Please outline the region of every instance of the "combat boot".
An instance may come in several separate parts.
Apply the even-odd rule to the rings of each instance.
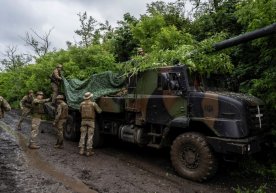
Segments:
[[[55,144],[54,147],[55,148],[59,148],[61,146],[59,144]]]
[[[54,147],[54,148],[63,149],[63,145],[59,144],[56,144]]]
[[[84,153],[84,149],[85,148],[81,147],[79,153],[81,155],[85,154]]]
[[[19,123],[17,126],[17,130],[21,130],[21,125]]]
[[[87,149],[86,156],[91,156],[95,153],[91,150],[93,149]]]
[[[39,149],[41,147],[39,146],[34,143],[30,143],[28,147],[31,149]]]
[[[54,147],[55,148],[57,148],[62,149],[63,147],[63,140],[60,140],[58,139]]]
[[[63,149],[64,148],[63,143],[63,141],[60,141],[59,145],[61,146],[58,148]]]
[[[54,148],[60,148],[60,141],[58,139],[56,143],[54,146]]]

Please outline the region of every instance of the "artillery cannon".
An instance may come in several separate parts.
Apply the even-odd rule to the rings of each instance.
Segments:
[[[217,51],[227,48],[235,46],[239,44],[240,44],[256,39],[270,35],[271,35],[276,33],[276,23],[274,23],[270,25],[253,31],[252,32],[248,32],[238,36],[222,41],[213,45],[214,50]]]

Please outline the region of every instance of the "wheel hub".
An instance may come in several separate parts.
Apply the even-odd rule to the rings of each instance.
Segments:
[[[186,147],[183,149],[182,156],[182,160],[184,164],[187,168],[194,169],[198,167],[199,157],[198,153],[195,148],[190,147]]]

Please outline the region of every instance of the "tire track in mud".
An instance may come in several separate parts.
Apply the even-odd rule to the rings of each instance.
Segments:
[[[169,163],[163,163],[165,159],[161,157],[161,163],[154,164],[159,161],[160,155],[155,156],[150,155],[148,159],[143,156],[135,155],[140,152],[137,148],[133,147],[135,149],[128,151],[123,148],[118,149],[118,147],[105,147],[107,148],[98,149],[97,152],[103,155],[97,158],[92,161],[92,163],[87,163],[89,167],[93,167],[94,163],[97,163],[99,159],[107,159],[106,164],[110,164],[109,162],[120,165],[117,169],[112,166],[111,170],[118,170],[118,172],[127,176],[130,174],[126,172],[121,173],[120,169],[130,169],[130,173],[139,174],[141,177],[131,177],[129,180],[128,177],[120,177],[116,174],[110,173],[111,175],[115,175],[114,178],[120,178],[122,182],[129,184],[125,186],[120,185],[120,182],[112,179],[104,174],[96,174],[100,169],[92,170],[88,169],[87,171],[89,175],[80,175],[75,177],[87,186],[100,192],[113,192],[121,188],[125,188],[129,190],[135,189],[141,192],[149,192],[150,189],[158,184],[164,186],[156,191],[166,192],[163,190],[167,189],[167,192],[184,192],[188,193],[193,192],[193,193],[218,192],[229,192],[222,188],[214,188],[204,184],[199,184],[182,178],[177,176],[169,165]],[[29,159],[38,155],[39,155],[38,159],[50,164],[50,166],[56,166],[54,162],[58,160],[59,158],[44,160],[43,159],[40,154],[44,156],[50,155],[45,151],[38,154],[38,150],[29,150],[27,147],[26,135],[29,133],[23,132],[25,135],[20,132],[15,132],[19,135],[18,139],[23,150]],[[14,127],[18,116],[12,112],[7,118],[8,124]],[[100,180],[96,180],[95,177],[102,179],[111,180],[111,185],[105,186]],[[149,180],[155,184],[148,187],[142,187],[149,183],[143,179],[143,174]],[[38,167],[38,170],[43,170],[45,166],[39,163],[35,163],[34,167]],[[52,172],[53,168],[46,168],[45,173],[51,172],[50,176],[57,175]],[[75,172],[74,177],[80,167],[71,165],[70,171],[72,168]],[[99,168],[106,172],[110,166],[107,166],[107,169]],[[139,178],[139,183],[134,182]],[[142,155],[147,155],[148,153],[142,153]],[[68,174],[68,172],[64,171],[62,173]],[[65,182],[61,182],[67,187]],[[63,178],[63,176],[58,176],[59,178]],[[31,161],[37,162],[36,159]],[[74,161],[75,158],[70,157]],[[120,166],[122,165],[126,165],[125,167]],[[166,189],[165,184],[168,185]],[[80,162],[79,158],[76,159]],[[50,131],[46,132],[50,134]],[[74,182],[70,183],[74,185]],[[65,155],[69,153],[68,151]],[[60,168],[61,170],[65,170]]]
[[[158,151],[146,148],[141,148],[131,144],[124,143],[120,143],[113,139],[107,142],[106,146],[95,150],[95,155],[90,158],[83,156],[79,157],[77,144],[76,142],[67,141],[63,150],[52,149],[56,139],[50,122],[43,122],[41,129],[45,129],[45,134],[39,135],[39,142],[42,147],[40,150],[29,150],[27,147],[27,137],[30,131],[30,119],[23,123],[24,129],[20,132],[13,131],[18,120],[18,116],[14,111],[5,115],[7,115],[4,121],[12,128],[11,132],[15,133],[26,157],[32,161],[34,171],[42,171],[41,174],[45,174],[43,179],[51,178],[46,185],[53,183],[60,184],[60,189],[67,187],[67,191],[52,191],[44,192],[63,193],[73,192],[72,186],[75,186],[77,180],[81,182],[80,186],[92,189],[99,192],[114,193],[142,192],[149,193],[150,192],[169,193],[207,193],[234,192],[233,187],[252,187],[259,184],[257,180],[240,177],[237,178],[232,176],[228,173],[231,169],[221,171],[214,179],[203,183],[199,183],[184,179],[177,175],[174,171],[171,165],[168,152],[164,151]],[[275,189],[269,188],[269,192],[274,192]],[[50,166],[44,171],[45,164]],[[64,175],[69,178],[69,180],[64,179]],[[54,173],[57,169],[59,173]],[[43,191],[36,191],[41,193]]]
[[[17,132],[14,131],[4,123],[5,122],[0,121],[0,125],[2,129],[3,129],[10,135],[14,136],[18,143],[27,157],[29,166],[34,167],[40,171],[45,173],[56,180],[57,181],[61,183],[66,187],[78,193],[96,193],[98,192],[91,189],[80,180],[66,175],[63,173],[59,171],[53,166],[47,162],[43,160],[38,150],[30,150],[27,145],[28,143],[26,136],[24,134]],[[4,142],[9,143],[8,139]],[[15,178],[13,173],[13,175],[11,179]],[[13,187],[15,186],[11,186],[11,188]],[[11,182],[10,185],[12,185]]]
[[[232,192],[223,188],[219,188],[209,187],[210,186],[203,184],[205,183],[199,183],[195,182],[185,179],[182,178],[173,173],[173,171],[165,171],[165,169],[160,169],[160,165],[157,164],[156,166],[144,160],[140,160],[138,156],[138,158],[131,157],[134,155],[129,155],[126,153],[115,152],[113,148],[112,151],[108,148],[109,149],[102,150],[105,154],[110,156],[115,157],[119,160],[129,165],[132,165],[137,168],[145,171],[150,173],[155,176],[170,182],[176,185],[176,187],[182,187],[186,189],[181,191],[186,192],[204,193],[207,192],[218,193],[225,192],[223,193]]]

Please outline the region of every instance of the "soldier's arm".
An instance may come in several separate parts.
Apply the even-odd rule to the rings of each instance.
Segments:
[[[101,114],[102,110],[97,104],[98,103],[93,102],[93,105],[95,109],[99,114],[100,112]]]
[[[20,101],[20,107],[22,110],[24,106],[23,105],[23,104],[26,99],[25,95]]]
[[[50,101],[50,98],[46,98],[48,99],[41,99],[44,101],[41,103],[45,103]]]
[[[57,69],[54,70],[54,75],[56,79],[62,80],[62,77],[59,76],[59,73]]]
[[[11,109],[11,107],[7,101],[3,98],[3,107],[5,111],[10,111]]]
[[[38,103],[45,103],[50,101],[50,98],[46,98],[48,99],[35,99],[34,98],[33,103],[37,104]]]

